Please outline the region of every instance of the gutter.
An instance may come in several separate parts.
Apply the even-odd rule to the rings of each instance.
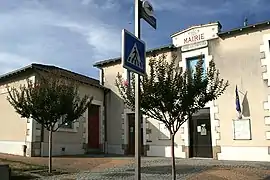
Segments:
[[[114,58],[101,61],[94,63],[94,65],[93,66],[99,69],[102,69],[103,66],[108,65],[112,63],[120,63],[121,61],[121,57],[116,57],[118,58]],[[146,55],[148,55],[152,53],[153,53],[167,49],[178,49],[172,44],[168,44],[170,45],[163,46],[156,48],[150,49],[146,51]]]

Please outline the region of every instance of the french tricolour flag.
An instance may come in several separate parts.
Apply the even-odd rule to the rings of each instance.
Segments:
[[[239,112],[237,113],[241,113],[241,109],[240,102],[239,98],[237,84],[236,87],[235,92],[236,100],[235,98],[236,102],[236,110]]]

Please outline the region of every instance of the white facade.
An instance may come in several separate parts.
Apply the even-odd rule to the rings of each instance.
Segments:
[[[1,112],[0,119],[5,122],[0,130],[0,153],[12,154],[26,156],[48,156],[48,148],[49,144],[48,139],[48,131],[35,121],[30,119],[21,118],[19,114],[17,114],[11,104],[7,101],[8,93],[6,86],[18,88],[22,85],[26,84],[28,78],[34,82],[37,77],[30,66],[25,67],[23,72],[18,72],[19,76],[14,77],[12,73],[8,75],[7,81],[4,76],[1,77],[0,86],[0,106]],[[53,133],[53,155],[72,155],[83,154],[92,149],[100,151],[104,151],[105,141],[104,135],[105,130],[104,119],[104,88],[98,84],[93,85],[84,83],[79,84],[79,96],[89,95],[93,97],[92,104],[98,106],[98,121],[97,132],[95,135],[88,132],[89,126],[89,119],[88,108],[86,111],[77,121],[73,123],[72,127],[59,128],[56,132]],[[92,135],[94,139],[99,138],[98,147],[92,148],[90,147],[88,137]],[[42,67],[45,65],[36,65]],[[90,82],[94,81],[92,78]]]
[[[222,96],[213,102],[208,103],[209,112],[211,128],[211,138],[212,158],[223,160],[270,161],[270,132],[269,95],[270,91],[268,77],[268,63],[269,55],[270,27],[268,23],[246,27],[240,29],[222,33],[220,31],[221,25],[218,23],[211,23],[203,25],[195,26],[174,34],[171,36],[173,45],[178,53],[179,65],[185,71],[187,67],[187,60],[203,55],[207,69],[209,61],[213,60],[220,71],[221,78],[228,80],[230,85]],[[171,157],[171,142],[169,138],[169,134],[159,122],[146,117],[143,118],[143,144],[145,147],[147,156],[160,156]],[[108,153],[127,154],[126,150],[129,142],[129,131],[128,118],[127,114],[132,112],[123,108],[122,112],[110,114],[116,106],[113,104],[116,102],[111,99],[110,103],[107,107],[109,115],[108,121],[113,121],[117,124],[117,119],[121,116],[121,134],[112,134],[111,140],[108,141]],[[191,134],[189,126],[190,122],[185,122],[180,129],[175,138],[175,153],[176,157],[189,158],[191,153],[190,150],[192,145],[190,141]],[[117,73],[114,72],[120,72],[127,79],[127,72],[122,67],[120,61],[115,60],[112,64],[108,63],[99,65],[104,72],[103,77],[105,81],[105,86],[111,89],[114,95],[119,97],[117,89],[113,83]],[[235,109],[235,86],[239,86],[241,106],[243,110],[243,121],[239,120],[242,123],[247,120],[251,123],[246,129],[239,130],[240,127],[232,124],[238,119],[238,115]],[[148,55],[150,58],[153,51],[155,55],[165,54],[169,56],[175,51],[168,47],[151,51]],[[251,134],[249,139],[236,139],[236,133],[247,133],[246,130]],[[117,103],[121,104],[117,98],[113,98]],[[248,106],[249,114],[245,112]],[[121,141],[115,141],[120,137]]]
[[[204,25],[194,26],[171,36],[173,46],[157,49],[148,53],[147,61],[153,55],[158,55],[166,54],[168,59],[177,52],[179,65],[185,71],[188,67],[188,61],[195,57],[204,57],[206,69],[212,59],[215,63],[221,77],[229,81],[229,86],[223,94],[213,102],[209,102],[206,106],[209,110],[210,131],[207,135],[211,138],[211,158],[225,160],[264,161],[270,161],[270,85],[269,81],[270,55],[270,25],[266,23],[247,27],[222,33],[220,31],[220,23],[210,23]],[[125,108],[115,84],[115,79],[118,72],[126,78],[128,77],[127,71],[122,67],[120,59],[100,65],[100,82],[111,91],[104,97],[104,91],[98,88],[82,86],[80,93],[93,95],[94,99],[92,103],[99,106],[99,140],[100,150],[106,153],[119,154],[132,154],[132,142],[131,135],[133,131],[129,117],[133,112]],[[24,123],[7,104],[1,103],[0,107],[6,111],[0,118],[11,119],[6,127],[19,123],[21,128],[15,129],[12,138],[4,127],[0,133],[0,152],[21,155],[25,155],[23,151],[23,145],[27,146],[26,156],[48,156],[48,146],[47,131],[43,132],[45,139],[41,142],[42,128],[36,122],[30,119]],[[88,111],[74,125],[72,129],[61,129],[53,135],[53,155],[61,155],[82,154],[86,152],[89,134]],[[154,156],[171,157],[171,144],[170,135],[162,123],[144,116],[142,123],[143,151],[146,156]],[[194,144],[191,140],[194,134],[201,138],[201,125],[197,118],[209,112],[203,110],[196,115],[196,127],[191,133],[191,124],[195,122],[185,122],[179,130],[175,137],[175,156],[180,158],[201,157],[206,157],[199,153],[194,155]],[[236,84],[239,90],[243,118],[239,120],[235,107],[235,88]],[[0,98],[5,99],[6,92],[0,83]],[[250,137],[240,139],[241,133],[246,135],[250,132]],[[236,127],[235,120],[242,125]],[[250,124],[243,124],[247,120]]]

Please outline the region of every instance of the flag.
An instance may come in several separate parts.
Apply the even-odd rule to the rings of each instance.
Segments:
[[[236,98],[236,110],[240,113],[241,113],[241,109],[239,97],[238,93],[237,84],[236,86],[235,92]]]

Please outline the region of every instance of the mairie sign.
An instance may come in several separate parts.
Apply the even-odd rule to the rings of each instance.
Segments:
[[[146,50],[144,41],[143,41],[139,39],[131,33],[124,29],[122,31],[122,61],[123,67],[131,71],[141,75],[145,75],[146,71]]]

